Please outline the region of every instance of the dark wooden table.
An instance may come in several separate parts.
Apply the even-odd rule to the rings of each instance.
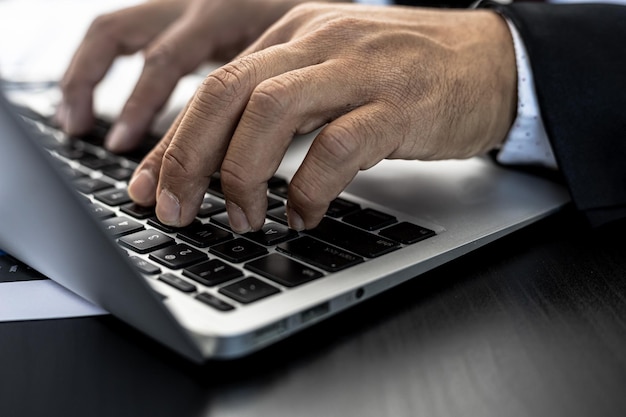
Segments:
[[[0,417],[56,416],[135,416],[139,417],[170,416],[342,416],[500,416],[626,416],[626,222],[591,232],[573,210],[565,210],[365,303],[322,324],[241,361],[211,362],[201,367],[186,362],[111,317],[0,323]]]

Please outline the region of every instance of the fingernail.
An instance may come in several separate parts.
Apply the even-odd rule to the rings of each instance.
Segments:
[[[126,149],[126,144],[128,140],[129,130],[128,125],[124,122],[117,122],[113,127],[107,137],[105,141],[105,146],[109,151],[115,152]]]
[[[156,187],[156,180],[150,171],[146,169],[143,169],[136,174],[131,180],[128,187],[128,192],[132,199],[138,203],[153,204]]]
[[[287,218],[289,227],[297,231],[301,231],[305,229],[304,221],[303,220],[299,214],[294,210],[288,206],[287,209]]]
[[[179,201],[172,193],[165,189],[163,189],[160,194],[157,201],[156,213],[159,220],[164,223],[169,225],[176,226],[180,223],[180,216],[181,210]]]
[[[230,226],[234,232],[241,234],[249,232],[252,230],[248,220],[245,214],[241,208],[237,205],[229,201],[226,204]]]

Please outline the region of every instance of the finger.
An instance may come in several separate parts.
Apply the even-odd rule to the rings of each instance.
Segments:
[[[244,111],[230,144],[221,167],[221,180],[226,199],[241,209],[251,227],[262,225],[265,217],[266,201],[265,195],[267,182],[276,171],[294,135],[308,133],[362,104],[364,100],[368,100],[367,88],[336,76],[345,72],[336,61],[328,61],[324,63],[288,72],[264,81],[255,88]]]
[[[178,114],[178,115],[164,136],[154,148],[146,155],[138,166],[129,182],[128,189],[129,195],[134,202],[142,206],[154,206],[156,202],[156,193],[159,174],[164,153],[169,145],[175,132],[180,124],[186,108]]]
[[[290,182],[288,193],[287,212],[290,227],[299,230],[315,228],[326,212],[331,201],[337,197],[353,179],[359,171],[368,169],[393,153],[398,146],[400,134],[395,129],[384,106],[378,103],[371,103],[353,110],[327,125],[314,140],[308,153]]]
[[[197,129],[201,116],[189,106],[182,114],[178,126],[173,132],[171,140],[155,154],[155,162],[161,163],[158,175],[158,183],[156,189],[156,214],[161,222],[177,227],[181,227],[190,224],[195,217],[208,187],[211,177],[219,168],[219,155],[223,155],[228,142],[213,147],[202,141],[182,142],[176,140],[179,134],[185,135],[189,131]]]
[[[62,102],[57,113],[59,123],[64,130],[70,134],[78,134],[86,132],[93,126],[93,91],[96,85],[104,76],[114,60],[120,53],[119,39],[101,35],[105,31],[104,26],[108,24],[100,17],[91,25],[73,57],[60,83],[63,96]]]
[[[200,200],[205,192],[209,176],[218,170],[238,121],[255,87],[264,80],[299,67],[318,63],[317,58],[297,50],[284,54],[271,47],[256,54],[241,58],[216,70],[207,77],[196,93],[165,153],[159,179],[159,198],[157,198],[157,210],[162,203],[170,207],[173,199],[180,205],[180,212],[186,215],[182,218],[172,217],[160,220],[172,225],[185,225],[193,219],[188,214],[198,210]],[[248,226],[235,230],[239,232],[248,231]],[[255,229],[262,226],[255,223]],[[161,194],[165,199],[161,202]],[[168,213],[175,214],[173,210]]]
[[[113,152],[123,152],[128,151],[136,147],[150,127],[155,117],[165,104],[180,79],[185,75],[197,68],[211,53],[212,43],[206,40],[206,36],[200,36],[201,29],[189,19],[180,19],[174,23],[146,49],[144,67],[135,87],[124,106],[116,122],[106,140],[106,147]]]

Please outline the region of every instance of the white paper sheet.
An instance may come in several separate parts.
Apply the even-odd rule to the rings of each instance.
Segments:
[[[7,321],[30,320],[75,317],[109,314],[106,311],[88,302],[51,280],[44,280],[0,283],[0,322]]]

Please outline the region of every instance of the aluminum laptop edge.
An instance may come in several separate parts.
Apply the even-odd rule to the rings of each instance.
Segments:
[[[24,122],[4,96],[0,96],[0,248],[77,294],[108,311],[125,322],[194,362],[203,362],[209,359],[231,359],[252,353],[375,295],[495,240],[558,210],[571,200],[564,187],[550,180],[519,171],[500,167],[487,157],[437,162],[386,160],[369,170],[360,173],[342,195],[362,204],[395,215],[399,221],[406,220],[434,230],[436,236],[310,282],[225,313],[214,310],[191,297],[155,279],[148,279],[133,266],[124,252],[89,211],[81,195],[75,191],[40,145],[35,133]],[[287,178],[291,177],[308,149],[311,137],[295,138],[277,174]]]

